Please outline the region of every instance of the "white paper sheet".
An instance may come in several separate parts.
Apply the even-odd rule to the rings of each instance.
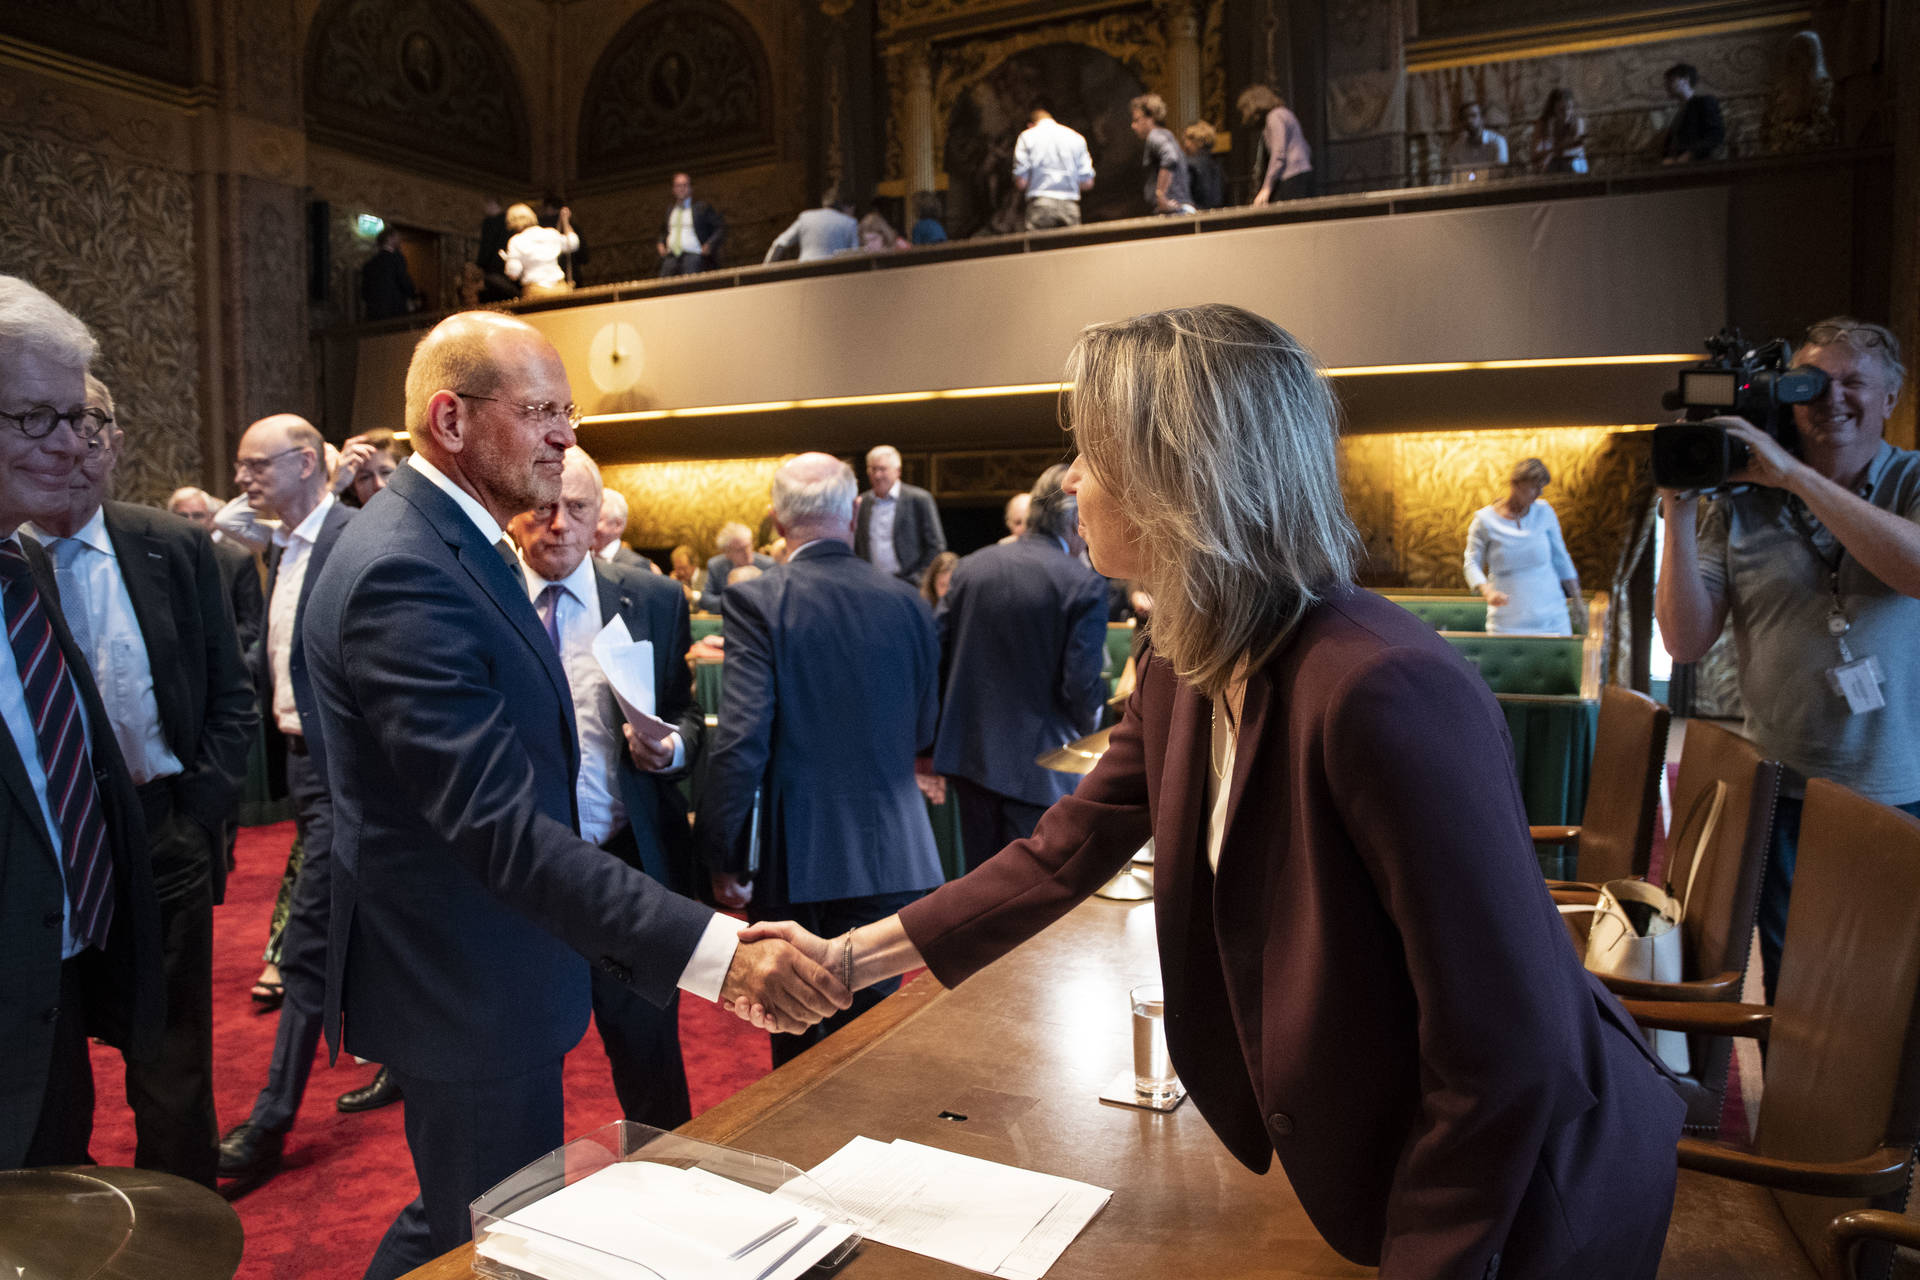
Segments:
[[[1110,1190],[900,1140],[887,1144],[859,1136],[811,1171],[809,1175],[863,1222],[864,1235],[886,1244],[1010,1280],[1038,1280],[1111,1196]]]
[[[616,614],[594,639],[592,646],[593,655],[607,678],[625,718],[639,734],[655,742],[663,742],[676,728],[654,714],[657,704],[654,683],[654,658],[652,641],[633,641],[623,618]]]

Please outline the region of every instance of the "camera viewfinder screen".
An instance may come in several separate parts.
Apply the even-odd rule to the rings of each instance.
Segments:
[[[1683,371],[1681,375],[1683,403],[1692,406],[1732,406],[1736,398],[1737,375],[1733,373]]]

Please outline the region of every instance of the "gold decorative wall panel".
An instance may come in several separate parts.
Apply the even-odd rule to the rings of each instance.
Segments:
[[[199,388],[194,255],[194,214],[191,178],[67,141],[0,129],[0,261],[42,288],[88,323],[101,345],[95,369],[114,392],[128,445],[118,472],[119,495],[133,502],[160,502],[176,486],[199,479],[202,453],[198,427]]]
[[[625,539],[630,544],[652,548],[689,544],[703,559],[714,554],[714,537],[721,525],[735,520],[757,531],[770,510],[771,479],[785,457],[774,457],[610,465],[602,469],[604,483],[625,495],[631,508]]]

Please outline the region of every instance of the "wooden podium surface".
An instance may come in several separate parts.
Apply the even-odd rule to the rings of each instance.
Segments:
[[[1057,925],[951,992],[924,974],[846,1029],[679,1130],[689,1136],[770,1155],[809,1169],[859,1134],[883,1141],[901,1138],[1110,1188],[1114,1196],[1048,1272],[1048,1280],[1146,1280],[1177,1276],[1348,1277],[1374,1274],[1339,1257],[1316,1234],[1277,1165],[1264,1177],[1253,1175],[1227,1154],[1190,1101],[1165,1116],[1101,1103],[1097,1097],[1131,1062],[1130,986],[1158,979],[1151,903],[1126,904],[1091,898]],[[954,1278],[977,1274],[870,1241],[837,1274],[850,1280]],[[464,1280],[472,1275],[470,1244],[412,1272],[408,1280]]]

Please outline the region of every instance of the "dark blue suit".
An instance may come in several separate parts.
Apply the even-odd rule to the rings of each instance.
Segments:
[[[642,772],[623,748],[618,755],[617,786],[628,817],[627,828],[604,841],[604,847],[675,891],[692,896],[695,891],[693,840],[680,780],[696,766],[705,738],[705,719],[693,697],[692,671],[683,657],[691,644],[688,604],[678,582],[647,571],[596,560],[595,569],[602,623],[621,616],[633,639],[653,642],[656,715],[677,727],[686,751],[683,769],[657,773]],[[679,1040],[677,994],[658,1007],[600,969],[592,974],[592,1013],[610,1062],[616,1092],[625,1118],[664,1129],[676,1128],[691,1118],[690,1100]],[[622,722],[617,704],[609,695],[601,712],[611,724]]]
[[[932,738],[937,718],[938,647],[930,612],[916,591],[857,557],[843,541],[819,541],[802,548],[782,567],[727,591],[726,679],[698,829],[703,857],[716,870],[745,874],[757,794],[763,796],[761,850],[749,915],[755,920],[793,918],[826,937],[883,917],[944,880],[922,796],[913,778],[913,760]],[[774,1036],[776,1061],[790,1056],[876,1002],[893,984],[856,994],[853,1007],[802,1036]]]
[[[250,658],[265,723],[286,746],[286,776],[304,852],[281,940],[280,970],[285,990],[266,1084],[257,1096],[248,1122],[278,1134],[289,1130],[302,1102],[322,1028],[327,976],[333,811],[328,792],[325,755],[301,628],[317,581],[342,532],[357,511],[336,501],[323,519],[302,577],[289,653],[289,683],[303,732],[297,737],[279,735],[273,716],[273,677],[264,621]],[[268,600],[278,577],[282,553],[278,547],[269,558]]]
[[[1106,690],[1103,678],[1107,609],[1106,580],[1071,556],[1051,537],[1031,533],[1011,543],[989,546],[964,557],[956,567],[939,618],[943,657],[944,699],[933,761],[935,772],[957,781],[968,868],[991,856],[1012,840],[1029,836],[1043,809],[1074,789],[1078,776],[1040,768],[1035,757],[1095,731]]]
[[[396,1276],[469,1238],[468,1200],[562,1141],[560,1059],[584,1033],[589,1011],[588,959],[659,1004],[672,994],[712,914],[581,839],[574,830],[578,741],[566,678],[516,568],[510,568],[453,500],[413,467],[403,467],[345,531],[313,589],[303,633],[327,751],[337,826],[326,1032],[337,1049],[344,1019],[347,1049],[387,1064],[406,1098],[406,1131],[422,1193],[387,1233],[367,1275]]]

